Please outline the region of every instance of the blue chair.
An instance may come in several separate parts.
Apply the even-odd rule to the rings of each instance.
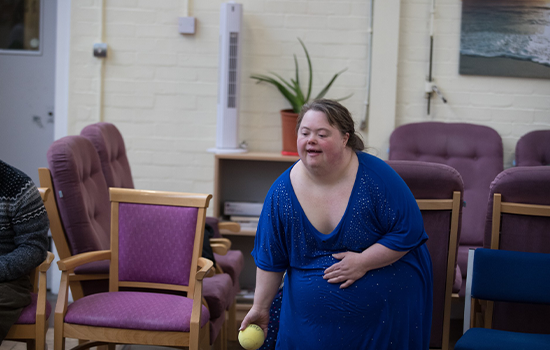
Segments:
[[[550,334],[541,334],[513,332],[491,329],[493,301],[507,301],[521,303],[550,304],[550,254],[519,252],[479,248],[469,250],[466,289],[466,298],[464,324],[464,334],[455,345],[454,350],[487,350],[491,349],[506,350],[530,349],[528,350],[550,349]],[[483,323],[486,328],[470,328],[477,323]],[[482,308],[481,301],[486,303]]]

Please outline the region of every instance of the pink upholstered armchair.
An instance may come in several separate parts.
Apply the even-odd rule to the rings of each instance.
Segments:
[[[550,130],[536,130],[528,133],[522,136],[518,141],[516,145],[515,156],[515,166],[529,166],[550,165]]]
[[[487,199],[489,194],[489,187],[494,178],[503,170],[503,152],[502,139],[496,131],[489,127],[475,124],[463,123],[423,122],[403,125],[395,129],[390,137],[389,160],[411,160],[446,164],[456,169],[460,174],[464,183],[464,206],[462,212],[462,225],[458,251],[458,267],[463,278],[457,280],[453,290],[463,295],[466,274],[468,249],[481,247],[483,243]]]
[[[67,136],[54,142],[48,151],[48,160],[50,168],[39,168],[40,185],[53,191],[45,203],[49,218],[53,238],[60,258],[65,259],[78,254],[110,249],[110,213],[109,190],[105,181],[97,151],[89,140],[81,136]],[[203,295],[208,303],[210,310],[211,343],[216,344],[216,349],[221,349],[225,341],[225,326],[226,310],[231,306],[232,281],[230,276],[221,274],[207,279],[204,283],[205,289]],[[69,282],[74,300],[96,293],[108,291],[109,261],[104,260],[76,266],[73,273],[69,273]]]
[[[110,206],[107,185],[103,176],[97,152],[89,141],[79,136],[68,136],[53,142],[47,153],[49,168],[39,168],[39,176],[41,187],[51,189],[51,195],[46,199],[45,204],[49,219],[52,236],[60,259],[87,252],[101,250],[108,250],[110,237]],[[84,296],[108,290],[109,261],[98,261],[93,263],[78,267],[70,276],[70,283],[72,295],[75,300]]]
[[[461,198],[464,190],[463,182],[459,173],[452,167],[442,164],[414,161],[405,161],[391,160],[386,162],[398,173],[408,186],[417,201],[423,217],[424,226],[429,238],[426,244],[431,256],[433,268],[433,306],[430,348],[448,350],[450,331],[452,289],[455,278],[457,248],[460,235]]]
[[[65,338],[75,338],[82,341],[93,340],[79,344],[79,350],[103,344],[137,344],[178,347],[187,347],[191,350],[210,349],[209,321],[210,313],[207,304],[202,302],[204,279],[213,265],[211,261],[201,257],[205,215],[212,195],[123,189],[110,189],[112,228],[110,249],[87,253],[61,260],[58,264],[62,272],[61,285],[56,308],[54,341],[56,349],[63,349]],[[68,279],[71,270],[81,263],[110,259],[109,291],[83,297],[71,304],[67,303]]]
[[[130,165],[127,157],[125,144],[122,135],[116,126],[112,123],[100,122],[86,126],[81,132],[81,135],[91,141],[98,153],[105,179],[108,187],[127,188],[134,188],[134,185]],[[240,289],[240,285],[239,278],[244,266],[244,258],[243,253],[239,250],[229,250],[230,241],[223,239],[219,232],[220,226],[233,231],[240,229],[237,223],[221,223],[215,218],[211,217],[207,217],[206,222],[215,230],[215,238],[210,241],[214,251],[215,262],[219,272],[226,273],[230,276],[233,284],[233,288],[225,297],[232,301],[228,308],[229,313],[227,329],[230,340],[236,340],[236,333],[238,326],[236,323],[236,296]],[[208,285],[211,281],[206,281],[205,284],[206,293],[208,293]]]

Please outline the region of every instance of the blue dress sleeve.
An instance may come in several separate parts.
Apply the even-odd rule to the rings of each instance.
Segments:
[[[428,237],[425,231],[422,216],[415,199],[412,193],[406,184],[396,172],[382,160],[376,160],[376,168],[380,184],[379,188],[380,194],[375,206],[379,222],[383,233],[377,243],[381,244],[390,249],[398,251],[409,251],[425,243]]]
[[[254,247],[252,254],[254,258],[256,266],[262,270],[274,272],[281,272],[286,270],[289,264],[288,250],[286,248],[287,233],[289,233],[284,224],[289,222],[285,218],[292,209],[288,190],[289,180],[285,181],[285,176],[288,177],[289,170],[287,170],[271,187],[266,197],[260,217],[255,238]]]

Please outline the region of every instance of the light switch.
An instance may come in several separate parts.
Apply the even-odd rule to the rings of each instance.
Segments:
[[[178,20],[178,27],[179,33],[184,34],[195,34],[196,18],[194,17],[179,17]]]

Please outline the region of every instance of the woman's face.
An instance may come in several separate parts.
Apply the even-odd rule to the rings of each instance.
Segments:
[[[298,131],[297,144],[298,153],[305,166],[313,168],[323,166],[329,166],[342,160],[342,155],[345,150],[349,134],[344,135],[335,127],[330,125],[326,116],[323,112],[313,110],[309,110],[304,115]]]

